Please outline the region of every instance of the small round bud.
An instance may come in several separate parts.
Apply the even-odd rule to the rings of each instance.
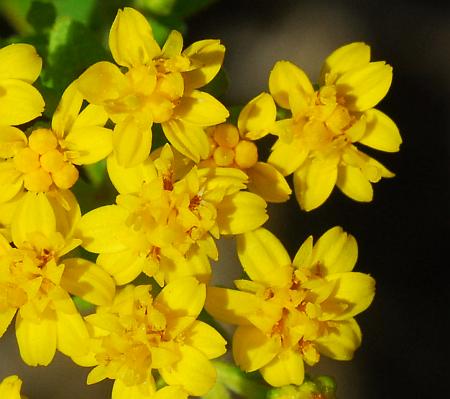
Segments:
[[[229,148],[223,147],[217,147],[214,152],[213,157],[215,162],[217,166],[221,166],[224,167],[232,165],[233,163],[234,158],[235,154],[233,150]]]
[[[52,184],[52,179],[49,173],[42,169],[43,168],[39,168],[35,170],[25,174],[24,177],[24,186],[27,190],[35,192],[47,192]]]
[[[53,172],[53,173],[61,169],[65,166],[65,163],[63,154],[59,151],[55,149],[50,151],[49,151],[42,155],[40,159],[41,167],[48,172]]]
[[[28,173],[39,168],[40,166],[39,157],[38,153],[37,153],[28,147],[25,147],[16,154],[14,158],[14,164],[17,170],[23,173]]]
[[[29,147],[36,152],[40,154],[43,154],[57,147],[57,140],[54,134],[51,130],[42,128],[41,129],[37,129],[32,132],[29,138]]]
[[[245,140],[241,140],[235,149],[235,161],[238,166],[243,169],[249,168],[255,165],[258,160],[258,154],[256,145],[253,142]]]
[[[214,139],[219,145],[224,147],[231,148],[235,147],[238,143],[240,138],[238,129],[234,125],[226,123],[224,123],[217,126],[214,131]]]
[[[62,168],[52,173],[53,180],[57,187],[61,189],[68,189],[72,187],[75,183],[79,177],[79,173],[75,166],[70,163],[66,163]]]

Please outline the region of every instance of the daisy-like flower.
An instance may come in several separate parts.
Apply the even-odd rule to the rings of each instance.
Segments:
[[[273,132],[280,136],[272,149],[268,162],[274,165],[285,175],[294,174],[294,187],[297,199],[302,209],[309,211],[321,205],[330,195],[335,185],[346,195],[357,201],[371,201],[373,196],[372,183],[377,182],[383,177],[395,176],[377,161],[359,150],[355,143],[359,143],[382,151],[397,152],[402,140],[395,124],[387,115],[373,108],[386,94],[390,86],[392,78],[392,68],[384,62],[370,62],[370,47],[363,43],[351,43],[334,51],[326,60],[321,73],[318,90],[314,90],[313,86],[303,71],[290,62],[281,61],[276,64],[270,75],[269,82],[270,92],[278,105],[292,112],[292,118],[279,121]]]
[[[18,376],[14,375],[4,378],[0,383],[0,398],[7,399],[18,399],[25,398],[20,394],[22,382]]]
[[[97,262],[111,274],[119,285],[133,281],[142,271],[157,280],[160,285],[184,275],[193,275],[202,281],[207,281],[211,272],[208,257],[217,260],[218,254],[214,238],[218,238],[220,234],[239,234],[260,227],[267,219],[266,202],[256,194],[240,191],[246,188],[247,176],[242,171],[232,168],[193,168],[180,172],[176,169],[171,147],[166,145],[155,160],[150,159],[137,167],[122,168],[113,156],[108,159],[108,173],[119,194],[114,205],[104,206],[91,211],[82,217],[79,227],[79,235],[83,240],[84,249],[99,254]]]
[[[291,190],[284,177],[275,167],[268,163],[259,161],[257,147],[253,141],[265,137],[274,126],[276,118],[276,106],[271,96],[267,93],[262,93],[247,103],[239,114],[237,127],[227,122],[207,129],[210,142],[210,150],[209,157],[205,160],[200,162],[199,167],[232,167],[240,169],[246,173],[249,179],[248,186],[249,191],[256,193],[269,202],[285,202],[289,197]]]
[[[42,61],[34,47],[28,44],[11,44],[0,49],[0,126],[5,125],[19,125],[28,122],[42,114],[44,107],[44,101],[38,90],[31,85],[36,81],[40,73],[42,65]]]
[[[175,148],[196,162],[208,155],[208,139],[202,127],[218,124],[225,121],[229,114],[225,107],[212,96],[197,89],[212,80],[221,67],[225,50],[218,40],[203,40],[194,43],[183,51],[183,38],[179,32],[172,31],[162,49],[158,45],[153,36],[151,26],[142,14],[131,8],[119,10],[111,28],[109,39],[109,46],[113,57],[118,66],[108,62],[99,62],[87,69],[79,79],[79,89],[89,102],[103,106],[112,120],[116,123],[114,131],[114,151],[119,163],[124,166],[134,166],[145,160],[148,156],[151,148],[152,136],[151,127],[153,123],[160,123],[168,139]],[[127,69],[124,74],[119,66]]]
[[[273,386],[300,385],[304,378],[304,362],[311,366],[319,361],[320,353],[337,360],[350,360],[361,341],[361,332],[353,317],[367,308],[374,297],[374,281],[370,276],[352,271],[357,258],[357,245],[354,238],[342,231],[341,227],[334,227],[326,232],[313,247],[312,236],[305,241],[292,261],[280,241],[268,231],[261,228],[238,237],[237,242],[238,255],[245,271],[252,280],[235,280],[238,290],[213,287],[208,288],[205,309],[218,319],[238,326],[233,337],[233,355],[236,363],[246,372],[259,370],[266,381]]]
[[[187,397],[187,394],[199,396],[209,391],[216,381],[216,370],[209,360],[222,355],[226,351],[225,346],[226,342],[216,330],[207,324],[196,320],[204,304],[206,292],[205,286],[192,277],[186,277],[167,284],[156,297],[152,297],[149,286],[136,286],[128,285],[117,294],[112,305],[98,307],[96,313],[86,317],[87,322],[92,326],[91,354],[73,359],[82,366],[97,366],[88,374],[87,383],[92,384],[107,378],[114,380],[112,399],[143,398],[161,398]],[[153,371],[157,370],[168,386],[155,394],[156,389]]]
[[[33,130],[28,137],[18,128],[9,126],[0,126],[0,180],[2,187],[0,194],[0,223],[8,226],[14,218],[15,210],[24,199],[27,193],[31,193],[30,198],[37,198],[35,193],[45,193],[55,210],[56,215],[62,212],[71,212],[70,205],[65,198],[71,194],[67,192],[76,182],[80,174],[76,166],[94,163],[106,157],[112,150],[112,130],[103,127],[107,119],[105,111],[100,107],[93,105],[88,105],[81,111],[83,99],[73,82],[65,91],[53,116],[51,128],[40,128]]]
[[[97,265],[83,259],[75,258],[61,259],[80,244],[80,240],[74,238],[70,235],[64,235],[56,229],[58,225],[66,225],[66,230],[70,232],[74,229],[67,226],[76,222],[80,217],[79,211],[71,216],[73,220],[56,221],[54,212],[43,193],[38,193],[33,201],[26,197],[32,204],[25,207],[29,212],[18,212],[11,227],[12,244],[0,234],[0,338],[16,315],[16,337],[22,359],[30,366],[48,365],[54,357],[56,349],[69,356],[83,354],[86,349],[85,341],[90,338],[84,322],[69,294],[74,294],[94,304],[102,305],[111,302],[115,291],[115,286],[111,277]]]

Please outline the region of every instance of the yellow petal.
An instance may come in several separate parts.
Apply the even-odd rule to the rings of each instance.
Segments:
[[[359,68],[367,65],[370,61],[370,47],[362,42],[355,42],[342,46],[334,51],[326,58],[320,76],[320,85],[325,84],[325,75],[330,72],[333,74],[338,76],[354,68]]]
[[[237,251],[239,259],[245,271],[252,280],[269,286],[282,287],[292,280],[292,274],[289,268],[291,261],[289,255],[283,245],[277,238],[277,237],[264,228],[260,228],[253,231],[248,232],[237,237]]]
[[[308,159],[294,174],[294,188],[297,200],[302,208],[307,211],[313,210],[325,202],[331,193],[335,185],[338,173],[337,160],[335,157],[328,159]]]
[[[170,120],[170,121],[162,123],[162,127],[165,135],[170,143],[182,154],[191,159],[197,164],[201,158],[204,159],[208,157],[210,148],[209,142],[206,133],[201,127],[190,124],[180,120]]]
[[[213,316],[218,319],[227,323],[233,324],[246,325],[251,324],[248,320],[248,315],[254,313],[259,306],[259,302],[255,295],[248,293],[235,290],[216,287],[208,287],[205,305],[205,309]]]
[[[174,271],[170,270],[166,271],[166,281],[169,282],[181,277],[190,276],[195,277],[199,282],[207,284],[211,277],[211,266],[207,255],[203,251],[201,247],[192,247],[185,256],[187,261],[183,263],[182,267],[175,267]],[[215,247],[214,240],[209,236],[211,240]],[[198,241],[199,246],[202,241]],[[217,248],[215,248],[216,252],[217,252]]]
[[[4,333],[5,333],[11,322],[15,314],[17,309],[15,308],[8,308],[6,309],[1,311],[0,314],[0,337],[2,337]]]
[[[108,119],[108,115],[103,107],[98,105],[88,104],[82,111],[78,116],[72,125],[72,129],[76,129],[78,128],[96,126],[103,127],[106,123]]]
[[[56,221],[56,230],[65,237],[71,237],[77,224],[81,217],[81,212],[80,207],[74,194],[69,190],[58,190],[57,195],[48,197],[47,198],[52,208]]]
[[[297,145],[295,141],[288,143],[281,139],[279,139],[275,144],[272,149],[272,151],[268,159],[268,163],[274,166],[278,170],[285,176],[289,175],[299,168],[305,160],[308,154],[307,148],[302,148]]]
[[[13,375],[5,378],[0,382],[0,398],[9,399],[19,399],[23,398],[20,393],[22,382],[17,375]]]
[[[278,354],[271,362],[261,369],[261,374],[266,382],[275,387],[279,387],[292,384],[297,385],[303,384],[304,376],[304,363],[301,354],[293,349],[285,349]]]
[[[313,248],[313,237],[309,236],[302,244],[296,254],[292,263],[292,264],[298,268],[302,267],[306,267],[310,266]]]
[[[152,180],[156,177],[156,171],[152,163],[149,159],[135,166],[127,168],[119,165],[115,156],[111,156],[107,158],[107,166],[108,174],[114,186],[120,194],[125,194],[138,193],[142,188],[143,183],[147,181],[148,182]]]
[[[270,92],[277,104],[286,109],[291,109],[291,98],[295,98],[297,103],[301,104],[305,107],[314,91],[313,87],[308,77],[302,70],[292,63],[287,61],[278,61],[275,65],[270,74],[269,81],[269,86]]]
[[[152,135],[151,126],[144,126],[140,124],[132,117],[128,117],[125,121],[116,124],[113,136],[113,144],[116,158],[119,164],[125,167],[130,167],[135,166],[147,159],[150,153],[152,141]]]
[[[33,83],[38,77],[40,73],[42,65],[42,60],[32,45],[19,43],[6,46],[0,49],[0,80],[5,79],[17,79],[29,83]]]
[[[268,218],[266,211],[267,204],[262,198],[255,194],[241,191],[235,194],[227,196],[224,199],[217,207],[218,214],[217,217],[217,223],[221,234],[239,234],[256,229],[265,223]]]
[[[42,114],[45,103],[39,91],[28,83],[19,80],[11,79],[2,79],[0,82],[0,120],[3,125],[19,125],[28,122]]]
[[[116,252],[126,249],[125,243],[124,245],[122,238],[127,235],[127,230],[125,222],[128,216],[128,212],[124,209],[116,205],[111,205],[94,209],[83,216],[78,226],[78,235],[82,238],[84,248],[91,252],[99,253],[102,252]]]
[[[192,347],[185,345],[179,347],[179,350],[182,358],[176,363],[170,367],[159,369],[161,375],[167,384],[172,385],[178,385],[185,389],[189,394],[197,396],[206,394],[212,387],[216,380],[216,370],[210,361],[198,350]]]
[[[49,201],[45,193],[37,193],[27,192],[23,197],[21,201],[16,208],[11,228],[12,237],[14,242],[17,247],[20,247],[23,243],[29,239],[29,234],[39,232],[49,237],[56,231],[56,223],[55,214]]]
[[[276,119],[276,106],[271,95],[267,93],[262,93],[254,98],[247,104],[243,108],[239,115],[238,122],[238,127],[240,134],[252,140],[255,140],[263,137],[268,134]]]
[[[56,320],[52,318],[42,317],[39,322],[37,322],[22,318],[19,312],[16,318],[16,336],[20,354],[24,362],[31,366],[41,365],[46,366],[52,361],[56,350],[57,340],[57,335]]]
[[[109,62],[101,61],[89,67],[77,80],[78,89],[87,100],[91,103],[101,105],[107,100],[116,99],[122,96],[128,90],[128,81],[117,66]]]
[[[337,226],[330,229],[322,235],[314,246],[312,253],[312,258],[310,261],[311,266],[314,266],[318,263],[320,263],[320,267],[324,267],[327,275],[339,272],[347,272],[353,269],[358,256],[358,249],[356,240],[353,236],[343,231],[341,227]]]
[[[150,379],[141,384],[128,386],[120,379],[115,379],[112,390],[111,399],[144,399],[155,398],[155,383]]]
[[[167,284],[158,295],[154,302],[155,306],[163,310],[165,314],[169,314],[177,317],[184,316],[190,316],[197,317],[204,305],[206,294],[206,289],[204,284],[200,284],[194,277],[187,277],[185,278],[181,278]]]
[[[163,47],[161,51],[162,57],[167,58],[175,57],[180,55],[183,47],[183,38],[180,32],[176,31],[177,30],[172,30],[169,34]]]
[[[292,191],[291,190],[287,182],[281,173],[273,166],[267,163],[257,162],[254,166],[246,170],[246,172],[249,177],[248,189],[252,192],[262,197],[265,201],[278,203],[287,201]]]
[[[359,141],[360,143],[376,149],[388,152],[395,152],[399,151],[399,148],[402,141],[399,131],[394,121],[382,112],[375,109],[369,109],[364,114],[367,119],[366,131],[363,136]]]
[[[81,356],[87,354],[88,348],[89,334],[84,321],[79,313],[71,313],[57,312],[57,319],[56,323],[57,329],[57,348],[63,353],[68,356]]]
[[[209,360],[223,355],[226,351],[226,341],[214,328],[203,322],[199,321],[194,321],[187,329],[183,331],[184,340],[184,344],[194,347],[203,353]]]
[[[349,197],[357,201],[366,202],[372,201],[373,197],[373,190],[371,184],[367,178],[363,173],[360,168],[348,165],[344,165],[339,167],[339,171],[337,180],[336,184],[341,191]]]
[[[65,90],[54,114],[52,120],[52,130],[56,133],[59,138],[63,138],[71,129],[81,109],[83,98],[78,89],[78,83],[75,81],[70,84]]]
[[[74,129],[70,131],[65,140],[68,150],[73,151],[74,155],[69,158],[71,162],[76,165],[83,165],[97,162],[107,157],[112,150],[112,133],[110,129],[96,126],[88,126]]]
[[[183,96],[174,111],[174,117],[188,123],[199,126],[209,126],[219,124],[223,122],[228,118],[229,114],[228,110],[216,99],[214,97],[207,93],[195,90],[184,96]]]
[[[337,79],[336,86],[339,95],[345,95],[346,105],[351,111],[365,111],[377,105],[384,97],[388,91],[392,81],[392,67],[384,62],[381,61],[377,62],[372,62],[363,67],[350,70]]]
[[[195,42],[183,51],[182,55],[189,58],[192,70],[183,72],[183,77],[185,81],[185,90],[188,91],[202,87],[211,81],[218,73],[222,65],[225,51],[225,47],[221,44],[219,40],[208,39]]]
[[[180,399],[188,399],[188,394],[181,388],[177,386],[165,386],[157,391],[152,397],[152,399],[171,399],[175,398]],[[123,399],[127,399],[131,397],[129,396],[125,398]],[[142,399],[146,399],[148,398],[144,398]],[[116,398],[111,398],[114,399]]]
[[[27,145],[27,138],[25,134],[19,129],[14,127],[1,125],[0,128],[0,158],[8,159],[13,157],[16,155],[17,151],[23,148]]]
[[[17,170],[15,166],[13,161],[9,160],[9,161],[0,162],[0,184],[2,188],[0,192],[0,203],[5,203],[11,200],[16,197],[18,193],[22,191],[23,183],[23,176],[21,172]]]
[[[334,320],[343,320],[348,319],[364,311],[371,303],[375,294],[375,280],[370,276],[366,274],[355,272],[345,272],[332,274],[325,277],[326,281],[337,281],[336,289],[333,293],[333,300],[340,301],[348,305],[348,307],[342,312],[333,317]]]
[[[117,285],[123,285],[131,282],[142,272],[147,261],[145,256],[139,256],[135,251],[129,250],[110,253],[101,253],[98,257],[96,262],[113,277]]]
[[[361,345],[361,331],[356,321],[352,317],[352,319],[334,323],[331,328],[330,326],[327,334],[316,339],[315,342],[320,353],[333,359],[338,360],[352,360],[354,351]]]
[[[236,363],[241,369],[247,372],[258,370],[268,364],[281,351],[281,342],[279,336],[275,335],[271,337],[263,333],[257,328],[253,326],[239,326],[236,330],[233,336],[233,343],[232,347],[233,351],[233,356]]]
[[[98,305],[106,305],[112,302],[115,291],[115,284],[111,277],[101,268],[92,262],[79,258],[71,258],[69,259],[64,259],[65,268],[60,283],[63,288],[72,294],[76,295],[89,302]]]
[[[119,9],[116,17],[112,25],[109,36],[109,46],[114,59],[118,65],[129,67],[150,64],[153,58],[160,54],[161,50],[153,37],[151,26],[147,20],[143,15],[133,8],[126,7],[122,10]]]

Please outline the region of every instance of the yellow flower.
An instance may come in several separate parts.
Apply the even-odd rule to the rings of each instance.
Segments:
[[[18,376],[13,375],[5,378],[0,382],[0,398],[5,399],[19,399],[24,398],[20,393],[22,382]]]
[[[241,170],[230,168],[194,168],[177,171],[171,147],[166,145],[155,160],[149,159],[143,164],[130,168],[122,168],[113,156],[108,159],[108,173],[119,194],[114,205],[100,207],[83,216],[79,225],[79,234],[83,241],[83,246],[89,251],[100,254],[97,260],[115,279],[117,284],[121,285],[132,281],[142,272],[154,277],[160,285],[184,275],[193,275],[202,281],[207,281],[211,272],[208,257],[217,260],[218,254],[214,238],[218,238],[220,234],[239,234],[261,226],[267,219],[265,201],[255,194],[239,190],[246,188],[247,176]]]
[[[38,77],[40,73],[42,65],[42,61],[34,47],[28,44],[11,44],[0,49],[0,125],[19,125],[28,122],[42,114],[44,107],[44,101],[38,90],[31,85]]]
[[[208,154],[208,141],[203,127],[222,123],[228,116],[228,112],[222,104],[208,94],[197,90],[212,80],[221,67],[225,50],[218,40],[203,40],[194,43],[183,51],[183,38],[179,32],[173,30],[161,50],[153,36],[151,26],[142,14],[130,7],[118,11],[109,35],[109,46],[113,57],[117,64],[127,70],[124,74],[119,67],[109,62],[97,62],[79,77],[79,89],[89,102],[103,106],[111,119],[115,122],[114,137],[114,151],[120,166],[135,166],[147,158],[151,148],[152,135],[151,128],[153,122],[160,123],[170,143],[182,153],[197,162]]]
[[[72,221],[67,218],[57,222],[55,214],[45,195],[41,193],[35,195],[37,199],[31,200],[32,206],[27,207],[27,212],[19,212],[13,222],[11,229],[13,245],[0,234],[0,336],[2,336],[16,314],[16,337],[22,359],[29,365],[49,365],[57,349],[69,356],[81,354],[87,349],[83,342],[89,339],[88,331],[70,296],[74,294],[94,304],[105,304],[111,301],[116,287],[111,277],[98,266],[88,261],[78,258],[61,259],[80,244],[80,240],[72,238],[70,234],[73,229],[70,225],[80,218],[78,209],[78,215],[71,215]],[[68,235],[61,234],[57,229],[58,224],[64,225]]]
[[[100,106],[89,105],[80,112],[83,99],[73,82],[65,91],[52,119],[52,129],[42,128],[33,130],[29,137],[15,127],[0,126],[0,179],[3,188],[0,194],[0,203],[10,201],[24,191],[48,193],[52,196],[60,197],[60,202],[64,201],[59,191],[70,189],[78,179],[78,171],[75,165],[81,165],[94,163],[106,157],[112,151],[112,131],[103,127],[107,119],[107,115]]]
[[[258,161],[258,152],[257,147],[253,141],[267,135],[275,123],[276,115],[276,106],[271,96],[266,93],[261,93],[247,104],[239,114],[237,127],[229,123],[220,124],[207,130],[210,142],[210,148],[209,157],[200,163],[198,167],[232,167],[240,169],[246,173],[249,179],[248,186],[249,191],[256,193],[269,202],[285,202],[289,197],[291,190],[282,174],[273,166],[267,163]]]
[[[311,366],[319,361],[319,353],[338,360],[350,360],[361,341],[361,332],[353,317],[367,308],[374,297],[374,281],[370,276],[352,271],[357,258],[357,245],[354,238],[342,231],[341,227],[334,227],[326,232],[313,247],[312,236],[305,241],[292,261],[280,241],[268,231],[261,228],[238,237],[237,242],[238,255],[245,271],[252,280],[235,280],[238,290],[213,287],[208,288],[205,308],[215,317],[226,322],[238,325],[233,337],[233,355],[236,362],[245,372],[260,370],[265,380],[273,386],[282,386],[290,384],[300,385],[304,377],[304,362]]]
[[[205,323],[196,320],[204,304],[206,292],[205,286],[192,277],[186,277],[167,284],[154,299],[150,293],[150,286],[136,286],[128,285],[117,294],[112,305],[98,307],[96,313],[86,317],[93,334],[90,355],[73,359],[82,366],[97,366],[88,374],[87,383],[92,384],[107,378],[115,380],[112,399],[139,398],[159,398],[187,397],[185,393],[195,395],[203,395],[214,385],[216,377],[215,368],[209,360],[222,355],[225,351],[226,342],[216,330]],[[162,389],[153,397],[156,389],[153,370],[157,370],[169,387]]]
[[[302,209],[309,211],[321,205],[329,196],[335,185],[346,195],[357,201],[371,201],[373,194],[371,183],[377,182],[383,177],[395,176],[377,161],[359,150],[353,143],[359,143],[382,151],[397,152],[402,139],[394,122],[382,112],[373,108],[386,94],[392,81],[392,68],[384,62],[370,62],[370,47],[363,43],[352,43],[335,50],[326,60],[321,74],[319,90],[315,90],[304,72],[292,63],[285,61],[278,62],[272,71],[269,80],[270,91],[277,104],[292,111],[292,118],[278,121],[274,131],[279,137],[272,149],[268,162],[274,165],[285,175],[294,174],[294,187],[297,199]]]

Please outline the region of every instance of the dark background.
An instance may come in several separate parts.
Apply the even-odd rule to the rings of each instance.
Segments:
[[[359,257],[356,270],[371,274],[377,280],[377,293],[372,306],[358,318],[364,335],[362,347],[357,351],[352,362],[321,361],[310,373],[327,373],[336,377],[338,384],[338,394],[341,399],[371,399],[448,397],[447,334],[444,324],[449,318],[448,301],[449,285],[446,272],[448,267],[449,175],[450,16],[449,9],[430,2],[408,1],[358,1],[222,0],[188,21],[189,30],[185,44],[204,38],[220,38],[227,48],[225,67],[230,78],[230,87],[223,101],[227,104],[244,104],[260,92],[268,90],[267,83],[270,71],[277,60],[288,59],[304,69],[313,80],[317,78],[323,59],[336,48],[351,41],[365,41],[371,46],[373,60],[385,60],[394,67],[394,79],[389,94],[377,107],[390,116],[398,125],[404,141],[400,152],[395,154],[370,153],[398,175],[393,179],[386,179],[374,185],[374,202],[360,205],[335,191],[325,205],[309,213],[301,212],[294,198],[286,205],[270,206],[271,218],[267,227],[279,236],[292,254],[310,233],[318,237],[331,226],[340,225],[355,236],[359,245]],[[31,398],[82,397],[86,399],[108,397],[109,386],[100,384],[88,388],[83,385],[88,369],[73,368],[68,360],[59,355],[49,368],[31,369],[20,362],[11,329],[0,342],[2,375],[18,373],[25,379],[25,393]],[[67,390],[69,382],[75,388]]]
[[[336,190],[324,206],[309,213],[301,212],[293,198],[287,211],[284,205],[271,205],[271,218],[267,226],[280,237],[292,254],[309,234],[318,236],[331,226],[340,225],[356,236],[359,246],[359,257],[356,269],[371,274],[377,280],[377,293],[372,306],[357,318],[363,331],[363,343],[352,362],[321,361],[321,366],[309,370],[313,373],[326,372],[337,377],[339,397],[344,399],[417,398],[447,397],[448,346],[444,324],[449,318],[448,302],[449,281],[446,277],[448,267],[449,177],[450,15],[448,7],[417,1],[273,1],[260,0],[256,1],[221,1],[191,21],[189,41],[207,37],[219,37],[227,47],[225,65],[230,77],[230,86],[225,102],[243,104],[260,92],[268,90],[267,81],[271,69],[277,60],[288,59],[301,67],[313,78],[317,78],[323,59],[336,48],[351,41],[364,41],[372,47],[372,60],[385,60],[394,67],[394,80],[388,95],[377,107],[396,121],[404,141],[398,154],[371,153],[396,174],[396,178],[383,180],[374,185],[374,201],[369,204],[358,204]]]

